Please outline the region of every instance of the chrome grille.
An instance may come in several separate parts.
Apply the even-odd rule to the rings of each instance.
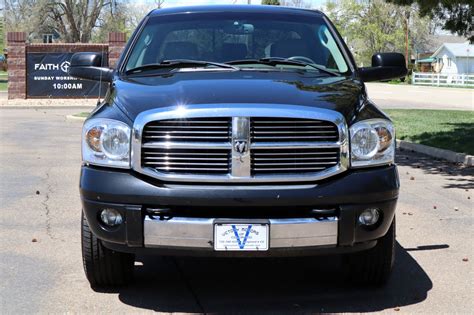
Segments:
[[[303,141],[337,141],[339,137],[337,127],[334,123],[327,121],[302,119],[286,118],[258,117],[260,118],[251,118],[251,139],[252,143],[273,141],[271,142]]]
[[[335,166],[339,163],[339,149],[333,148],[310,148],[308,149],[277,149],[255,150],[251,151],[251,169],[253,175],[279,173],[308,173],[322,171]]]
[[[348,131],[343,116],[335,111],[294,105],[249,104],[234,104],[228,105],[214,104],[212,105],[199,105],[151,110],[140,114],[134,124],[132,142],[132,168],[136,171],[161,180],[173,182],[194,182],[203,183],[210,182],[233,183],[303,182],[319,180],[340,173],[349,167],[348,150]]]
[[[142,151],[142,165],[158,171],[164,173],[170,174],[174,173],[185,174],[225,174],[229,173],[229,158],[230,152],[229,150],[215,149],[164,149],[148,148]]]
[[[184,119],[164,120],[151,122],[146,125],[143,132],[143,142],[158,141],[189,142],[216,142],[229,141],[231,134],[229,118],[196,118],[194,119]]]

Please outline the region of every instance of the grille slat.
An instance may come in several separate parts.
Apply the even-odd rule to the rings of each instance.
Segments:
[[[185,157],[171,157],[165,156],[163,157],[144,157],[145,160],[164,160],[168,161],[175,160],[181,161],[179,160],[190,160],[195,161],[193,160],[206,161],[227,161],[227,158],[211,158],[209,157],[205,158]]]
[[[224,124],[222,125],[224,126],[212,126],[204,125],[206,126],[192,125],[173,125],[167,124],[169,125],[163,124],[159,124],[161,125],[154,126],[152,125],[147,127],[151,129],[151,130],[160,129],[172,128],[177,129],[191,129],[189,130],[196,129],[226,129],[229,127]],[[195,123],[195,121],[192,122]]]
[[[175,162],[163,161],[161,162],[147,162],[148,165],[163,165],[167,166],[180,165],[189,165],[189,162]],[[208,163],[196,162],[192,162],[192,166],[210,166],[214,165],[219,166],[227,166],[228,164],[227,162],[221,163],[223,162],[213,163]]]
[[[184,135],[176,135],[150,136],[145,135],[146,140],[147,139],[167,139],[175,141],[182,139],[185,140],[205,140],[207,141],[217,139],[221,140],[228,139],[228,137],[226,136],[204,136]]]
[[[299,166],[300,165],[334,165],[338,163],[336,162],[303,162],[295,161],[291,163],[285,162],[265,163],[258,163],[258,166],[277,166],[275,165],[282,166],[294,166],[295,164]]]
[[[262,171],[276,171],[280,172],[282,171],[295,172],[295,169],[293,168],[286,168],[280,167],[282,168],[256,168],[253,170],[261,172]],[[303,168],[298,168],[298,171],[308,171],[323,170],[326,168],[324,167],[305,167]]]
[[[182,167],[156,167],[157,170],[169,172],[174,171],[181,171],[180,173],[186,173],[182,171],[189,171],[209,172],[223,172],[228,170],[228,168],[215,168],[217,167],[209,168],[202,168]]]
[[[174,131],[147,131],[146,134],[172,134],[186,134],[197,135],[218,134],[222,134],[222,131],[204,131],[200,130],[186,131],[178,131],[172,130]]]
[[[290,129],[294,127],[295,126],[284,126],[272,125],[270,126],[266,125],[262,125],[254,124],[255,131],[256,130],[260,130],[277,129]],[[334,127],[330,126],[322,126],[316,125],[312,126],[304,125],[298,125],[298,129],[303,129],[301,130],[310,129],[314,129],[318,130],[323,129],[331,129]]]
[[[306,130],[302,131],[298,130],[282,131],[261,131],[255,130],[254,129],[253,134],[257,135],[262,134],[268,134],[272,135],[277,134],[337,134],[337,132],[332,130],[330,131],[319,131],[314,130],[308,131]]]
[[[264,140],[266,141],[271,140],[275,141],[282,140],[294,140],[295,138],[307,140],[308,139],[333,139],[333,140],[337,139],[337,136],[282,136],[279,135],[275,136],[253,136],[253,140],[255,141]]]

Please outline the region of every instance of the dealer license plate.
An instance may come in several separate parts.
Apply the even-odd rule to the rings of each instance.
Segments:
[[[269,238],[269,224],[214,224],[214,249],[217,251],[264,251],[268,250]]]

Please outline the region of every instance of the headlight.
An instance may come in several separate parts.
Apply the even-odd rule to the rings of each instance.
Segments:
[[[357,123],[350,127],[351,151],[351,165],[354,167],[371,166],[376,165],[389,164],[394,162],[395,146],[395,134],[393,125],[390,121],[382,119],[369,119]]]
[[[86,122],[83,127],[82,142],[82,157],[84,162],[96,165],[124,168],[130,168],[130,142],[131,130],[129,126],[122,122],[109,119],[91,119]]]

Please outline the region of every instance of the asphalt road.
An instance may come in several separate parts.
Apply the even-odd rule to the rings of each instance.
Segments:
[[[471,313],[474,308],[473,297],[474,230],[473,226],[474,170],[436,161],[413,153],[399,152],[398,159],[402,188],[397,212],[398,238],[396,265],[390,282],[382,289],[362,288],[346,283],[337,257],[259,260],[140,257],[135,270],[136,282],[127,288],[100,292],[91,290],[83,273],[80,249],[80,204],[78,190],[81,122],[66,121],[65,116],[72,110],[12,109],[0,109],[0,314],[37,313],[121,313],[154,311],[171,312],[303,312],[378,312]]]
[[[462,88],[437,87],[425,86],[417,86],[401,84],[397,85],[382,83],[368,83],[367,86],[368,95],[376,104],[382,108],[427,109],[440,109],[463,110],[474,110],[474,89]]]

